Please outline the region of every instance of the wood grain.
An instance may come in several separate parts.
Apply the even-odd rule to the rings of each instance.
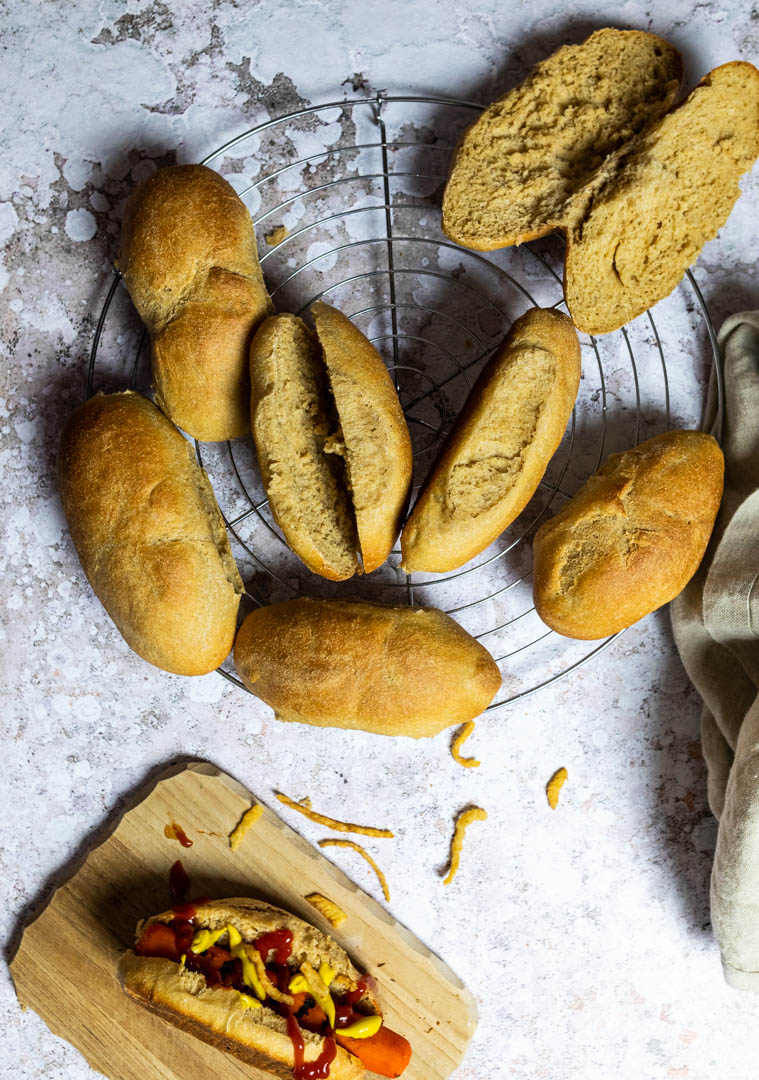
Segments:
[[[37,1011],[52,1031],[77,1047],[92,1067],[114,1080],[195,1080],[204,1074],[222,1080],[265,1080],[270,1075],[245,1065],[158,1019],[124,996],[113,972],[119,954],[132,944],[138,919],[170,907],[167,882],[169,867],[179,857],[192,878],[192,894],[213,897],[254,895],[289,910],[329,933],[351,956],[357,967],[376,976],[386,1022],[410,1040],[414,1057],[404,1075],[405,1080],[442,1080],[459,1064],[476,1025],[475,1001],[450,969],[423,944],[268,808],[234,854],[225,838],[255,797],[236,781],[205,761],[168,769],[139,803],[125,813],[112,834],[90,853],[74,875],[56,891],[41,915],[27,927],[10,968],[20,1003]],[[345,923],[335,931],[304,898],[316,890],[336,901],[349,915]],[[165,825],[177,821],[194,844],[186,850],[163,835]]]

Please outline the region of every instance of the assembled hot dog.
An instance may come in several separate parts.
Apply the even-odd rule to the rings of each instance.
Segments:
[[[399,1077],[411,1057],[411,1047],[403,1037],[385,1027],[370,976],[361,977],[343,950],[328,936],[298,918],[261,901],[244,897],[184,904],[138,924],[135,947],[121,956],[117,972],[127,995],[194,1036],[284,1080],[319,1076],[337,1080],[360,1080],[366,1067],[384,1077]]]

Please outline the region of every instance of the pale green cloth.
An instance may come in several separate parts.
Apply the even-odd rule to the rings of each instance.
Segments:
[[[704,701],[701,724],[702,748],[708,766],[708,801],[720,824],[711,882],[711,913],[713,929],[721,951],[725,979],[733,988],[759,991],[759,312],[747,312],[729,317],[720,329],[719,340],[724,359],[725,414],[722,444],[726,460],[725,493],[709,548],[697,574],[670,607],[674,634],[683,663]],[[713,372],[707,409],[709,421],[716,416],[716,379]]]

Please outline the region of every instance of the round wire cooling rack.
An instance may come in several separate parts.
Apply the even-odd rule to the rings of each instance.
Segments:
[[[203,160],[231,181],[255,220],[262,268],[277,310],[306,315],[309,305],[322,297],[350,316],[384,356],[404,408],[415,451],[414,497],[481,368],[517,316],[533,305],[562,308],[562,242],[555,237],[486,255],[458,247],[441,233],[439,207],[451,153],[463,129],[477,117],[481,105],[450,99],[380,94],[316,105],[264,122],[227,142]],[[680,287],[656,308],[614,333],[598,338],[581,334],[584,377],[568,429],[533,499],[509,529],[482,554],[452,574],[405,574],[399,567],[399,550],[374,574],[334,585],[310,573],[290,550],[269,511],[250,437],[223,444],[196,444],[197,458],[210,475],[252,603],[261,605],[303,594],[435,606],[453,616],[495,656],[504,677],[501,695],[489,710],[514,702],[570,674],[606,648],[619,634],[591,645],[560,637],[542,623],[532,606],[530,538],[542,521],[554,514],[609,454],[673,427],[699,427],[703,387],[713,363],[717,372],[718,432],[722,421],[721,361],[713,325],[690,270]],[[110,286],[97,324],[88,373],[88,393],[127,384],[146,393],[150,387],[148,339],[117,276]],[[231,669],[218,672],[244,690]],[[677,352],[677,363],[668,365],[664,353]]]

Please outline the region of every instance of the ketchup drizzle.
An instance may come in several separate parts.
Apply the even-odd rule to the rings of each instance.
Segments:
[[[329,1077],[331,1064],[337,1054],[337,1043],[332,1035],[325,1037],[322,1053],[314,1061],[304,1062],[305,1044],[301,1030],[296,1019],[291,1012],[287,1012],[285,1016],[289,1036],[293,1045],[294,1061],[294,1068],[293,1075],[296,1080],[324,1080]]]
[[[169,839],[176,839],[184,848],[188,848],[193,845],[193,841],[188,838],[183,828],[174,821],[164,827],[164,835]]]
[[[176,860],[170,869],[169,878],[169,888],[172,899],[176,903],[184,902],[191,887],[191,881],[183,866],[181,860]],[[184,918],[190,918],[190,915],[184,915]],[[195,914],[194,909],[192,914]]]
[[[283,928],[265,933],[257,938],[254,943],[265,964],[269,961],[269,952],[274,952],[273,963],[281,966],[286,965],[292,951],[293,931],[287,928]]]

